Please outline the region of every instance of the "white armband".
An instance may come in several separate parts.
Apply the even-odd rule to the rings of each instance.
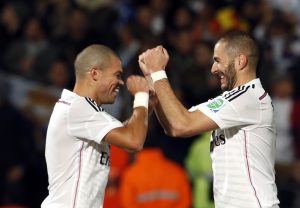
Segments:
[[[164,70],[159,70],[159,71],[152,73],[151,72],[151,76],[153,83],[159,80],[163,79],[167,79],[166,71]]]
[[[149,93],[145,92],[137,92],[134,97],[133,109],[134,108],[141,106],[146,108],[147,109],[148,109]]]

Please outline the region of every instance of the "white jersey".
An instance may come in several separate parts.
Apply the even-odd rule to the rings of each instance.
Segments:
[[[273,109],[271,99],[262,87],[259,79],[256,79],[244,85],[223,93],[223,94],[207,102],[191,108],[190,111],[200,110],[214,121],[220,128],[212,132],[211,143],[211,153],[214,181],[214,194],[215,206],[218,208],[273,208],[278,207],[279,201],[277,197],[277,190],[275,182],[275,173],[274,169],[275,155],[275,146],[276,132],[273,119]]]
[[[108,178],[109,170],[110,148],[108,143],[103,140],[104,136],[112,129],[123,126],[123,124],[102,110],[94,101],[89,98],[79,96],[71,91],[64,90],[61,97],[55,106],[49,123],[46,140],[46,158],[49,183],[49,194],[42,204],[42,208],[103,208],[104,193]]]

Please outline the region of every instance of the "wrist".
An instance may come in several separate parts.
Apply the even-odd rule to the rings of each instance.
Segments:
[[[134,99],[133,108],[140,107],[146,107],[144,108],[148,109],[149,95],[149,93],[148,92],[144,92],[140,91],[141,92],[137,92],[134,96]]]
[[[152,75],[150,75],[152,79],[153,83],[162,79],[167,79],[166,71],[164,70],[161,70],[157,71],[153,73],[150,74]]]

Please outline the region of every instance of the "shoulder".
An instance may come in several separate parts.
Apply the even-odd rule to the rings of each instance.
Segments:
[[[90,113],[96,112],[100,112],[104,111],[101,107],[97,105],[95,101],[90,98],[86,97],[77,97],[77,98],[73,100],[72,105],[71,105],[73,110],[84,112],[85,111],[92,112]]]
[[[239,101],[252,98],[253,95],[254,97],[254,93],[256,86],[255,84],[251,84],[247,85],[242,85],[230,91],[227,91],[222,94],[222,98],[226,99],[229,102],[239,102]]]
[[[245,104],[248,105],[255,104],[255,105],[261,102],[261,101],[267,94],[263,87],[262,87],[261,83],[259,79],[255,79],[244,85],[242,85],[230,91],[227,91],[222,94],[222,98],[226,99],[226,100],[234,105],[241,105]]]

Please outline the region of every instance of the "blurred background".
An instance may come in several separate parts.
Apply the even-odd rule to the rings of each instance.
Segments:
[[[214,43],[223,33],[233,30],[248,31],[259,43],[261,54],[258,73],[264,87],[272,97],[275,113],[275,120],[277,128],[276,177],[281,208],[300,208],[300,62],[300,0],[176,0],[22,0],[5,0],[0,3],[0,138],[1,142],[0,161],[0,207],[21,207],[32,208],[39,207],[48,192],[47,172],[44,155],[45,147],[45,134],[52,109],[63,88],[71,90],[74,84],[74,71],[73,64],[76,54],[88,45],[93,43],[107,45],[117,52],[123,62],[124,80],[131,74],[141,74],[137,60],[140,53],[151,47],[161,44],[169,51],[170,59],[167,69],[168,76],[178,98],[189,108],[219,94],[219,83],[210,73]],[[212,180],[209,153],[209,135],[205,134],[183,139],[176,139],[165,136],[154,115],[152,119],[147,140],[156,142],[156,149],[162,152],[164,159],[173,164],[185,174],[178,174],[178,181],[182,180],[188,191],[180,198],[185,198],[186,204],[179,207],[207,208],[214,207],[211,188]],[[105,207],[111,208],[128,207],[129,196],[123,187],[129,187],[128,172],[139,156],[127,153],[115,147],[111,147],[111,172],[105,196]],[[123,122],[132,112],[132,98],[124,86],[114,105],[102,106],[110,113]],[[154,165],[146,159],[146,165],[151,165],[164,175],[169,175],[168,170]],[[133,174],[142,175],[148,174],[141,168]],[[165,207],[158,204],[154,207]]]

